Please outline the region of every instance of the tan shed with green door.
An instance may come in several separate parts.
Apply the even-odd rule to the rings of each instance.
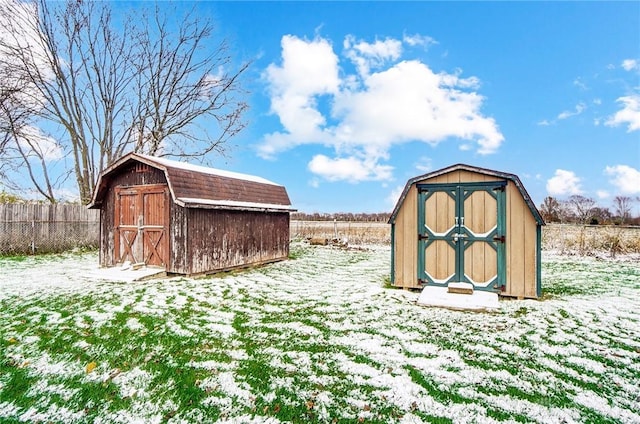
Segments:
[[[517,175],[461,164],[457,164],[409,180],[390,218],[392,245],[391,279],[394,286],[410,289],[420,289],[426,286],[446,287],[452,283],[470,283],[475,290],[498,292],[501,296],[521,298],[538,298],[541,294],[541,227],[545,223]]]

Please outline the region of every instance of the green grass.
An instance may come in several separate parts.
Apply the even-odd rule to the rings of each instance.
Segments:
[[[38,420],[53,423],[131,420],[170,422],[263,421],[337,423],[392,423],[407,419],[453,424],[462,418],[477,422],[495,421],[536,422],[544,418],[551,422],[632,422],[639,417],[637,383],[640,379],[640,346],[637,340],[640,274],[633,264],[560,260],[544,263],[544,301],[503,301],[503,309],[494,315],[415,307],[416,294],[388,288],[388,251],[353,251],[295,245],[291,252],[295,260],[198,280],[182,278],[129,284],[113,283],[78,284],[77,288],[0,294],[0,422],[24,422],[28,411],[40,414]],[[66,259],[40,257],[41,265],[26,260],[30,267],[53,267]],[[615,287],[615,298],[605,297]]]

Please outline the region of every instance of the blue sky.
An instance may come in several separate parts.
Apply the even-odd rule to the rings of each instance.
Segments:
[[[222,35],[229,37],[238,59],[255,58],[246,82],[250,95],[249,127],[236,139],[230,158],[214,161],[215,166],[259,175],[285,185],[295,207],[304,212],[371,211],[390,211],[407,179],[460,162],[517,174],[538,206],[548,194],[564,200],[573,193],[588,196],[607,208],[615,195],[638,196],[640,191],[640,4],[636,2],[473,2],[434,3],[430,2],[218,2],[197,6],[215,20]]]
[[[640,2],[225,2],[196,2],[197,12],[214,20],[218,37],[228,38],[235,61],[253,60],[243,84],[249,91],[249,126],[233,140],[228,157],[209,158],[214,167],[258,175],[286,186],[294,207],[305,212],[382,212],[392,210],[399,193],[408,179],[458,162],[517,174],[538,206],[548,194],[563,200],[575,193],[595,199],[600,206],[609,207],[615,195],[640,196]],[[139,7],[142,3],[114,3],[116,10]],[[179,7],[190,8],[195,3],[178,3]]]

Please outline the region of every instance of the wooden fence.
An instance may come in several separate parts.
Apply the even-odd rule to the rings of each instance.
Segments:
[[[73,249],[84,248],[97,248],[99,239],[99,210],[87,210],[86,206],[62,204],[0,204],[0,255],[27,254],[60,252]]]

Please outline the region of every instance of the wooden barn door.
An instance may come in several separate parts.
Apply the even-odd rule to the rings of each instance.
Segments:
[[[505,222],[506,218],[505,197],[505,181],[450,184],[419,184],[418,221],[418,279],[422,285],[445,286],[453,282],[464,282],[473,284],[475,289],[492,291],[502,289],[505,285]]]
[[[168,262],[169,247],[168,224],[169,200],[167,187],[164,183],[140,186],[122,187],[115,187],[115,247],[114,251],[117,264],[127,261],[165,267]]]

